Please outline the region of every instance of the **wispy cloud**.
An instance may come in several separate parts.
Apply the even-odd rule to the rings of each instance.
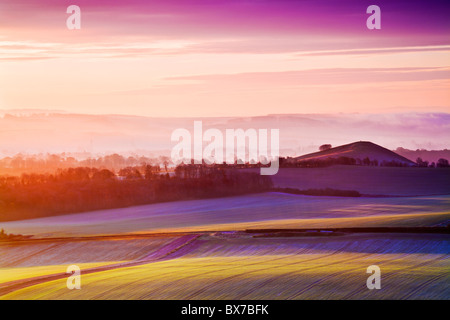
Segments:
[[[409,46],[402,47],[380,48],[369,48],[363,49],[359,48],[347,50],[332,50],[314,51],[310,51],[297,53],[298,56],[313,56],[336,55],[360,55],[379,54],[383,54],[420,52],[437,51],[441,51],[450,52],[450,45],[441,45],[439,46],[423,46],[407,47]]]
[[[84,43],[78,44],[37,42],[31,41],[20,41],[16,42],[6,41],[0,41],[0,60],[27,60],[61,58],[75,58],[79,59],[86,58],[123,58],[144,57],[152,55],[168,55],[180,53],[193,43],[191,41],[171,40],[167,41],[129,42],[124,44],[118,43]]]
[[[200,83],[206,83],[212,86],[222,86],[227,84],[236,86],[240,83],[244,83],[254,85],[266,84],[272,86],[291,86],[326,85],[353,84],[370,83],[391,82],[441,80],[450,78],[450,68],[430,68],[425,67],[421,68],[348,68],[326,69],[317,69],[293,71],[273,72],[263,72],[232,74],[222,74],[200,75],[181,77],[171,77],[165,79],[171,81],[185,81],[190,81]]]

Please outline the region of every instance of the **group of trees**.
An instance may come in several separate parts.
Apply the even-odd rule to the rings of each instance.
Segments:
[[[120,175],[106,169],[83,167],[60,169],[55,174],[23,174],[19,176],[0,176],[0,221],[23,219],[69,213],[130,206],[166,201],[228,196],[233,195],[266,191],[272,189],[272,180],[267,176],[262,176],[257,173],[199,165],[183,165],[176,168],[176,174],[171,176],[167,173],[160,173],[157,166],[147,166],[129,167],[119,170]]]
[[[422,158],[418,157],[416,161],[417,168],[418,167],[424,167],[435,168],[435,167],[439,168],[443,168],[450,167],[449,161],[446,159],[441,158],[436,162],[438,163],[433,162],[429,163],[428,161],[423,161]]]
[[[119,173],[120,176],[136,175],[139,173],[129,168],[138,168],[140,174],[145,176],[145,167],[148,165],[152,166],[154,171],[166,173],[173,170],[171,159],[166,156],[160,156],[155,158],[151,158],[143,156],[130,156],[126,157],[118,154],[112,154],[96,158],[90,157],[83,160],[79,160],[72,156],[64,154],[52,154],[27,156],[19,154],[13,157],[0,158],[0,175],[14,175],[29,174],[54,173],[59,169],[65,169],[81,167],[85,167],[101,169],[107,169],[111,171]],[[245,163],[240,160],[236,160],[235,164],[215,165],[215,167],[252,168],[258,168],[264,165],[260,163]]]
[[[347,165],[370,166],[395,167],[406,167],[411,166],[404,162],[394,160],[390,161],[382,160],[384,161],[379,161],[376,159],[372,160],[367,157],[363,159],[342,156],[335,158],[314,159],[308,160],[300,160],[300,161],[287,158],[280,158],[279,163],[280,167],[287,167],[291,168],[295,167],[306,168],[313,168],[326,167],[334,165]],[[443,168],[450,167],[448,159],[439,159],[436,163],[432,162],[431,165],[428,161],[424,161],[419,157],[416,161],[416,167]]]
[[[319,151],[324,151],[328,150],[332,148],[332,145],[330,144],[324,144],[319,147]]]
[[[103,168],[113,171],[117,171],[123,168],[128,167],[140,166],[148,164],[155,166],[159,166],[166,171],[170,161],[169,157],[163,156],[152,158],[141,156],[130,156],[126,157],[118,154],[111,154],[96,158],[92,157],[80,160],[70,155],[61,154],[32,155],[28,156],[19,154],[13,157],[7,157],[0,159],[0,174],[19,175],[23,173],[53,173],[57,169],[64,169],[78,167]]]
[[[348,165],[371,166],[399,167],[404,167],[408,166],[406,163],[394,160],[390,161],[379,161],[375,159],[373,160],[367,157],[363,159],[342,156],[337,158],[332,158],[316,159],[296,161],[289,160],[285,158],[280,158],[280,167],[290,167],[311,168],[326,167],[334,165]]]

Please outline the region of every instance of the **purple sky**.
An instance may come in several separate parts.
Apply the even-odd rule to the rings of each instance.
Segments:
[[[301,0],[130,0],[69,0],[2,0],[0,4],[0,92],[0,110],[37,108],[63,110],[74,113],[110,113],[152,116],[248,116],[275,113],[325,113],[348,112],[380,113],[393,111],[446,112],[450,110],[449,76],[450,64],[450,1],[432,1]],[[67,30],[66,25],[66,8],[73,3],[81,8],[81,30]],[[367,7],[373,3],[381,7],[381,30],[367,30]]]

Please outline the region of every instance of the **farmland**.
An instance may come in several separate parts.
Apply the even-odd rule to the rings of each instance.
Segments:
[[[421,168],[399,167],[385,167],[353,166],[337,165],[323,168],[280,168],[279,172],[272,177],[275,186],[280,187],[289,187],[303,189],[312,189],[331,188],[343,190],[358,190],[361,194],[372,195],[407,196],[436,195],[450,194],[450,168]]]
[[[281,227],[294,228],[307,227],[410,226],[430,226],[444,223],[450,220],[450,196],[371,198],[314,197],[271,192],[258,194],[224,198],[170,202],[125,208],[96,211],[52,217],[0,223],[0,227],[12,233],[31,235],[37,237],[82,236],[106,234],[119,234],[184,231],[239,230],[264,227],[268,228]]]
[[[387,227],[407,228],[414,227],[446,227],[450,222],[450,196],[445,181],[437,179],[438,189],[432,189],[425,178],[422,184],[406,183],[407,171],[403,177],[400,170],[423,170],[415,168],[353,168],[353,170],[363,170],[379,182],[362,184],[359,191],[373,196],[349,197],[310,196],[273,192],[209,199],[177,201],[1,223],[0,227],[11,233],[33,236],[23,241],[0,241],[0,299],[445,299],[449,299],[450,239],[448,232],[438,234],[398,233],[386,231],[382,233],[322,232],[315,230],[296,235],[270,234],[268,229]],[[325,173],[320,180],[313,169],[282,169],[273,181],[281,187],[293,187],[301,189],[330,187],[326,179],[337,179],[337,188],[350,189],[358,183],[356,177],[344,179],[347,168],[338,169],[331,178]],[[82,269],[82,290],[67,290],[65,269],[74,263]],[[382,290],[367,290],[367,269],[372,264],[381,268]],[[391,173],[392,185],[385,184]],[[405,187],[399,189],[400,180]]]
[[[193,245],[167,259],[136,266],[119,268],[83,275],[82,290],[67,290],[64,279],[47,281],[2,295],[2,299],[448,299],[450,292],[448,270],[450,266],[448,256],[450,238],[445,235],[383,235],[365,234],[323,239],[306,237],[270,239],[250,237],[244,234],[216,233],[204,235],[195,241]],[[367,276],[365,272],[367,266],[376,264],[382,269],[383,284],[381,290],[367,290],[365,283]],[[64,272],[66,266],[61,265],[59,271]]]

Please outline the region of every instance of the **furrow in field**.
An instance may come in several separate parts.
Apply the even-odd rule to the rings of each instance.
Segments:
[[[318,269],[319,268],[326,268],[330,266],[361,259],[365,259],[375,254],[369,253],[371,254],[366,254],[356,257],[351,258],[346,260],[342,260],[337,262],[306,268],[301,269],[291,272],[284,273],[270,278],[259,284],[258,288],[252,288],[237,297],[237,299],[246,299],[246,296],[261,288],[281,281],[281,279],[291,276],[299,275],[299,272]],[[327,280],[344,273],[351,272],[362,268],[358,267],[356,268],[352,268],[345,271],[341,271],[329,274],[322,278],[312,283],[305,287],[300,291],[295,293],[286,299],[292,299],[296,298],[302,294],[306,292],[313,287],[327,281]],[[390,260],[396,260],[398,257],[395,257]],[[403,256],[409,255],[405,253]]]
[[[198,295],[207,290],[215,286],[219,285],[236,278],[241,277],[244,275],[246,276],[253,273],[258,272],[269,270],[274,267],[264,267],[256,270],[240,273],[235,275],[220,279],[217,281],[189,295],[186,299],[195,299],[197,295]],[[336,249],[334,252],[318,257],[302,261],[301,263],[314,261],[328,258],[329,257],[337,254],[340,252]],[[247,267],[251,265],[258,265],[260,262],[250,264],[246,264],[243,266],[238,266],[234,268],[243,268]],[[286,256],[282,256],[284,257],[269,260],[271,263],[275,261],[280,260],[286,259]],[[299,264],[297,260],[296,262],[284,264],[283,266],[289,266]],[[227,268],[219,271],[230,270],[232,268]],[[335,262],[340,264],[346,260]],[[305,268],[301,270],[312,269],[310,268]],[[347,247],[351,244],[347,244],[346,248]],[[218,271],[213,271],[216,272]]]
[[[45,253],[50,252],[61,246],[61,244],[55,243],[57,244],[53,244],[48,247],[43,249],[39,249],[36,251],[27,255],[27,256],[18,259],[13,261],[9,261],[5,263],[2,263],[2,267],[8,267],[16,265],[21,263],[33,257],[34,257],[45,254]]]
[[[425,267],[437,261],[447,259],[449,255],[448,254],[446,255],[441,255],[432,259],[427,259],[426,261],[408,266],[408,270],[411,270],[420,268]],[[392,271],[386,274],[385,275],[382,271],[382,282],[385,283],[389,280],[395,278],[393,277],[398,276],[405,272],[404,268],[403,270]],[[344,300],[349,299],[351,299],[367,289],[364,286],[359,289],[355,291],[351,292],[343,297]],[[385,259],[376,265],[385,265],[387,261]],[[400,259],[404,256],[408,256],[407,252],[405,254],[401,256],[394,260],[396,260]],[[390,263],[393,260],[389,260]]]
[[[437,275],[425,281],[419,285],[413,290],[399,298],[402,300],[407,299],[413,298],[412,297],[425,288],[430,285],[434,282],[439,280],[445,277],[448,277],[448,273],[445,273]]]
[[[194,234],[180,237],[144,258],[145,259],[140,260],[109,265],[91,268],[89,269],[83,270],[83,274],[87,274],[120,268],[136,266],[156,261],[167,257],[171,254],[175,253],[177,250],[189,245],[202,235]],[[54,274],[18,280],[0,284],[0,296],[4,295],[17,290],[27,287],[50,281],[57,280],[69,276],[65,273]]]

